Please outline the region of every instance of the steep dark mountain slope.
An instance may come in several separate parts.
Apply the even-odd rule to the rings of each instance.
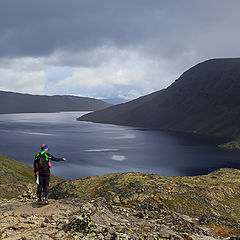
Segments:
[[[95,112],[91,114],[87,114],[82,117],[78,118],[78,120],[83,121],[90,121],[95,122],[110,123],[122,125],[136,125],[134,126],[140,125],[142,121],[147,120],[148,116],[147,112],[145,110],[144,112],[138,111],[138,109],[155,99],[155,97],[159,96],[166,90],[161,90],[145,96],[144,96],[126,103],[120,104],[114,106],[108,107],[110,108],[106,111],[95,111]],[[134,124],[132,121],[134,118]]]
[[[180,76],[173,84],[166,89],[127,103],[115,106],[99,111],[82,116],[79,120],[86,121],[145,127],[169,130],[193,132],[214,135],[236,138],[240,136],[240,58],[234,59],[215,59],[206,61],[191,68]]]
[[[90,111],[99,110],[110,106],[112,105],[99,100],[91,98],[71,96],[63,95],[65,96],[53,96],[35,95],[15,93],[10,92],[0,91],[0,113],[25,113],[44,112],[48,112],[71,111]]]

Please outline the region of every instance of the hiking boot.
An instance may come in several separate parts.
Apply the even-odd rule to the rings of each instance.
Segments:
[[[41,205],[42,204],[42,200],[39,198],[37,202],[37,204]]]
[[[43,205],[48,205],[49,203],[49,201],[48,200],[44,200],[43,203]]]

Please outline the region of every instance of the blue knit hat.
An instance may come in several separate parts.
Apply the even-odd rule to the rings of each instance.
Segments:
[[[44,143],[41,147],[41,150],[44,150],[48,148],[49,147],[45,144]]]

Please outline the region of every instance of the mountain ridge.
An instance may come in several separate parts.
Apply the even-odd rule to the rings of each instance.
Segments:
[[[114,106],[109,108],[84,115],[77,120],[132,126],[152,128],[165,130],[190,132],[232,138],[240,138],[240,58],[231,58],[229,59],[211,59],[198,64],[186,71],[172,84],[167,88],[153,94],[153,98],[148,101],[142,102],[138,100],[131,101],[127,103]],[[130,108],[134,101],[138,107]],[[148,100],[149,95],[141,97]]]
[[[100,100],[92,98],[74,96],[70,95],[56,95],[52,96],[44,95],[40,95],[26,94],[4,91],[0,91],[0,102],[5,104],[0,104],[0,114],[15,113],[46,113],[50,112],[71,111],[91,111],[103,109],[107,107],[111,106],[111,104],[106,103]]]

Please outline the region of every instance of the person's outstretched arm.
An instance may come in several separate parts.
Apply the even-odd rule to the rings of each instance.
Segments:
[[[57,158],[53,156],[49,153],[46,153],[50,160],[55,161],[64,161],[67,159],[63,158]]]

